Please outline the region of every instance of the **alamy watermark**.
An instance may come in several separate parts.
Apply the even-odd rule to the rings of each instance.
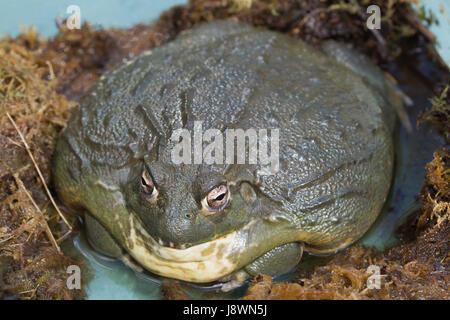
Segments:
[[[381,10],[379,6],[377,5],[370,5],[369,7],[368,5],[366,12],[367,14],[371,14],[368,18],[366,22],[366,25],[369,30],[377,30],[381,29]]]
[[[203,132],[203,121],[194,121],[193,135],[188,129],[183,128],[177,129],[172,133],[171,140],[173,147],[171,151],[171,159],[174,164],[252,164],[259,164],[261,167],[260,174],[265,175],[269,175],[277,173],[279,169],[279,129],[255,129],[251,128],[247,129],[228,129],[223,132],[217,129],[212,128],[208,129]]]
[[[69,16],[66,21],[66,25],[69,30],[80,29],[81,29],[81,10],[79,6],[75,5],[70,5],[69,7],[68,5],[66,12]]]
[[[380,267],[375,265],[371,265],[367,268],[367,272],[371,274],[367,279],[366,284],[367,288],[370,289],[381,289],[381,274]]]
[[[81,271],[79,266],[75,265],[72,265],[68,266],[66,271],[69,275],[66,281],[66,285],[69,290],[77,289],[81,289]]]
[[[66,10],[66,12],[69,16],[66,21],[66,25],[69,30],[80,29],[81,27],[81,8],[77,5],[69,5]],[[369,5],[366,9],[366,13],[371,15],[367,18],[366,24],[367,28],[371,30],[381,29],[381,8],[377,5]]]

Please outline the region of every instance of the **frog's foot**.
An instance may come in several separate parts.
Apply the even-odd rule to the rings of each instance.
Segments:
[[[292,243],[288,243],[277,247],[267,252],[245,267],[246,272],[253,276],[260,274],[264,274],[272,276],[280,275],[288,272],[294,268],[300,261],[303,253],[304,243],[294,242]]]
[[[289,243],[275,248],[267,252],[242,269],[232,274],[221,279],[224,283],[221,289],[222,291],[227,292],[240,286],[249,278],[261,274],[265,274],[270,276],[274,276],[284,274],[293,269],[300,262],[303,252],[304,244],[296,242],[294,243]]]
[[[118,259],[122,261],[125,265],[129,267],[133,270],[139,272],[143,272],[144,269],[137,263],[118,245],[114,239],[104,227],[94,218],[88,213],[85,213],[85,219],[86,229],[88,241],[93,248],[97,251],[104,255],[109,257]]]
[[[226,292],[228,292],[241,286],[250,276],[246,271],[241,269],[219,280],[224,282],[221,288],[221,291]]]
[[[121,247],[101,223],[87,212],[86,211],[84,215],[86,230],[87,238],[90,245],[98,252],[106,256],[113,258],[121,259],[124,254],[123,250]]]

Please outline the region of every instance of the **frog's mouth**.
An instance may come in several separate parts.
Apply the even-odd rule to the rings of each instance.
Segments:
[[[269,221],[263,218],[254,218],[242,228],[210,241],[198,244],[185,249],[179,249],[162,246],[149,235],[138,219],[130,215],[129,223],[130,231],[128,239],[125,244],[130,255],[146,269],[156,274],[167,277],[191,282],[204,283],[215,281],[244,267],[260,256],[274,248],[290,242],[301,241],[302,234],[294,224],[287,220]]]

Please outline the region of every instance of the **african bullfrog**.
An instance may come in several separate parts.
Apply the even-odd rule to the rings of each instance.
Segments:
[[[174,40],[121,65],[105,74],[84,96],[58,140],[53,159],[53,176],[55,189],[62,203],[70,209],[83,215],[88,240],[97,251],[162,276],[198,283],[237,281],[259,273],[275,275],[287,272],[299,263],[303,250],[319,254],[332,253],[353,243],[365,233],[377,217],[388,195],[393,169],[394,94],[383,73],[363,56],[342,44],[327,41],[317,49],[287,35],[228,20],[203,24],[181,34]],[[173,163],[173,132],[182,129],[194,132],[197,123],[201,123],[200,132],[212,128],[224,134],[231,129],[278,130],[278,157],[278,171],[263,171],[261,163]],[[213,140],[205,138],[199,145],[205,146]]]

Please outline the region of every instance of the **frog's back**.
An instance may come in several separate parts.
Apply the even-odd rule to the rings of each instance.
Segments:
[[[381,108],[376,98],[358,75],[300,41],[278,33],[261,30],[227,21],[201,27],[187,33],[173,41],[111,71],[82,99],[80,111],[74,113],[63,136],[64,143],[74,151],[72,176],[79,177],[99,166],[122,168],[151,153],[161,157],[161,145],[167,145],[173,130],[180,128],[193,129],[194,121],[203,121],[203,129],[214,128],[223,131],[228,128],[280,129],[279,149],[280,167],[278,173],[271,175],[260,175],[259,165],[250,166],[254,181],[258,181],[262,192],[298,214],[299,224],[316,232],[315,238],[309,239],[313,250],[328,251],[349,243],[364,232],[377,216],[386,197],[392,173],[392,148],[391,129],[385,120],[390,117]],[[346,228],[336,228],[337,224],[345,224]]]

